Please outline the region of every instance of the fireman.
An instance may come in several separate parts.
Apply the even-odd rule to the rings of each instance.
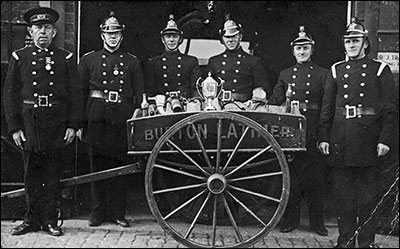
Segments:
[[[291,185],[289,201],[281,224],[281,232],[285,233],[290,232],[298,227],[300,223],[300,211],[301,203],[300,196],[305,196],[308,209],[310,227],[313,231],[322,236],[326,236],[328,232],[324,225],[323,214],[324,208],[323,201],[324,177],[325,173],[324,166],[321,162],[321,156],[317,148],[318,126],[322,99],[326,77],[328,70],[319,66],[312,61],[311,57],[314,51],[315,42],[312,38],[310,34],[306,33],[304,26],[300,26],[298,36],[290,44],[293,56],[296,60],[296,65],[282,71],[279,76],[277,85],[274,87],[273,96],[269,99],[268,104],[273,105],[281,105],[285,102],[286,92],[290,86],[292,93],[291,101],[299,101],[299,106],[301,114],[307,118],[306,145],[307,151],[297,153],[293,161],[289,164]]]
[[[224,80],[224,90],[231,91],[233,100],[244,102],[256,97],[266,100],[272,93],[272,86],[268,79],[268,76],[260,58],[249,54],[244,51],[240,43],[243,37],[243,33],[241,25],[230,19],[228,14],[223,29],[219,31],[221,42],[226,48],[223,53],[211,57],[208,64],[207,73],[211,72],[213,78],[220,78]]]
[[[196,82],[201,76],[201,70],[199,66],[198,60],[196,57],[184,54],[179,51],[179,46],[183,40],[183,32],[178,27],[172,14],[165,28],[160,32],[161,40],[164,45],[164,50],[163,54],[148,59],[145,69],[146,92],[150,95],[164,95],[168,92],[180,92],[180,95],[186,98],[194,97],[195,93],[196,87],[195,89]]]
[[[319,141],[319,148],[327,157],[332,173],[332,183],[336,210],[338,214],[338,223],[339,233],[336,248],[354,247],[357,240],[360,248],[375,248],[375,234],[377,230],[377,218],[371,213],[378,202],[378,181],[382,166],[381,158],[389,154],[394,142],[394,130],[396,119],[396,104],[394,78],[389,66],[382,62],[368,58],[369,46],[367,31],[358,19],[352,17],[352,21],[347,27],[343,38],[343,42],[347,59],[332,65],[327,81],[323,98],[320,122]],[[358,226],[362,230],[357,230]]]
[[[32,37],[34,44],[13,52],[5,81],[4,92],[4,110],[9,130],[16,144],[23,152],[25,193],[27,208],[23,223],[11,230],[11,235],[21,235],[42,229],[53,236],[59,236],[63,234],[62,230],[57,224],[57,207],[61,199],[60,178],[62,169],[65,164],[65,147],[73,141],[77,130],[81,128],[83,117],[83,98],[82,87],[75,61],[75,56],[70,52],[55,46],[54,41],[57,31],[55,24],[59,17],[58,11],[43,6],[29,10],[24,14],[24,18],[28,25],[28,31]]]
[[[91,169],[92,172],[105,170],[126,164],[130,160],[127,156],[126,120],[130,118],[135,109],[139,106],[144,89],[143,76],[139,61],[136,56],[122,50],[120,46],[123,39],[124,25],[120,23],[112,11],[100,26],[103,49],[96,52],[90,52],[83,56],[78,67],[83,84],[86,102],[85,108],[86,112],[86,125],[80,135],[87,146]],[[92,209],[88,226],[98,226],[107,221],[111,221],[123,227],[129,227],[129,222],[125,219],[126,199],[126,180],[124,176],[92,182],[91,189]]]

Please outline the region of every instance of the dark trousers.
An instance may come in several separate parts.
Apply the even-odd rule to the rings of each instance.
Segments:
[[[61,189],[60,180],[63,161],[62,151],[52,151],[43,153],[27,152],[23,152],[24,169],[25,199],[26,197],[27,211],[25,214],[24,222],[31,224],[41,224],[43,225],[52,224],[54,227],[57,223],[57,208],[61,199]]]
[[[126,176],[118,176],[120,177],[115,177],[97,181],[91,183],[91,201],[92,209],[91,218],[110,219],[120,219],[125,217],[125,210],[127,205],[126,201],[127,187]],[[113,155],[105,154],[103,150],[92,146],[88,146],[88,151],[90,162],[91,172],[96,172],[122,166],[127,163],[125,161],[118,157],[118,154]]]
[[[289,164],[290,182],[290,188],[289,199],[283,218],[281,225],[283,227],[291,226],[294,227],[298,227],[300,223],[301,201],[301,196],[304,196],[308,207],[309,221],[311,227],[317,227],[324,226],[323,212],[324,212],[323,194],[325,193],[324,177],[325,173],[325,165],[317,160],[320,157],[312,151],[296,153],[294,160]]]
[[[371,213],[378,201],[376,196],[377,192],[378,173],[379,167],[348,167],[336,168],[332,168],[332,183],[335,202],[334,202],[338,217],[338,225],[339,231],[338,244],[347,245],[354,248],[357,237],[354,235],[357,228],[361,226],[362,229],[359,231],[358,238],[359,247],[365,247],[374,242],[377,225],[376,215],[371,217]],[[363,224],[370,218],[370,220],[364,226]]]

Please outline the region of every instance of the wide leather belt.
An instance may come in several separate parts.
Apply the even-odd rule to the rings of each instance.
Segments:
[[[223,101],[224,100],[232,100],[239,101],[243,102],[248,100],[252,97],[247,95],[249,94],[234,93],[230,91],[224,91]]]
[[[232,97],[234,100],[241,101],[246,101],[250,99],[252,97],[247,95],[249,94],[233,93],[232,92]]]
[[[115,91],[109,91],[105,92],[98,90],[90,90],[89,95],[90,96],[88,97],[105,99],[106,102],[121,103],[122,100],[125,100],[129,98],[125,97],[124,97],[119,94],[119,92]]]
[[[27,105],[31,105],[35,108],[40,107],[51,107],[60,103],[61,102],[52,101],[51,102],[49,98],[52,96],[48,95],[39,95],[36,101],[32,100],[23,100],[23,103]]]
[[[344,107],[346,108],[338,107],[336,107],[336,115],[345,116],[346,119],[349,119],[357,117],[359,118],[365,115],[375,115],[377,114],[374,108],[370,107],[366,107],[348,106],[348,105]]]
[[[321,108],[322,107],[318,104],[314,103],[309,103],[301,102],[299,106],[300,110],[304,109],[311,110],[320,110]]]

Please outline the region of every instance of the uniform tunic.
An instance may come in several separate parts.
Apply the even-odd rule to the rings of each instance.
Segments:
[[[146,89],[149,95],[153,96],[159,94],[165,95],[166,92],[177,91],[179,90],[184,97],[193,97],[196,91],[196,82],[201,76],[201,70],[199,66],[197,58],[192,56],[186,55],[177,51],[172,53],[166,52],[161,55],[150,58],[147,63],[145,71],[146,83]]]
[[[267,75],[260,58],[247,53],[240,47],[239,49],[232,51],[228,50],[218,55],[211,57],[208,64],[208,71],[212,73],[212,75],[216,80],[219,77],[225,81],[223,88],[226,90],[232,91],[234,99],[240,101],[246,101],[252,98],[252,90],[257,87],[262,87],[266,92],[268,98],[272,93],[272,88]]]
[[[301,64],[298,63],[289,68],[282,71],[279,76],[277,85],[274,87],[273,94],[267,104],[276,105],[281,105],[285,103],[288,86],[290,84],[293,92],[291,100],[295,100],[299,101],[301,114],[305,116],[307,121],[306,137],[307,145],[315,148],[318,135],[318,125],[325,82],[328,70],[317,65],[313,61]]]
[[[139,105],[144,88],[143,83],[143,76],[139,60],[134,56],[119,49],[113,53],[103,48],[102,50],[89,53],[83,56],[78,68],[85,88],[85,95],[87,100],[86,109],[87,126],[84,130],[83,136],[83,140],[87,145],[90,162],[91,171],[96,172],[105,170],[126,164],[133,159],[127,156],[127,142],[126,121],[131,118],[134,111]],[[124,219],[126,204],[126,193],[127,189],[126,176],[121,176],[94,182],[91,185],[91,219],[95,218],[103,220],[108,219]]]
[[[9,131],[13,133],[19,130],[23,130],[27,139],[24,145],[24,150],[37,152],[53,150],[57,150],[65,147],[65,142],[64,138],[65,132],[68,127],[73,128],[77,130],[81,125],[83,116],[82,107],[83,102],[82,91],[82,86],[76,66],[73,54],[63,49],[51,46],[47,49],[41,49],[35,46],[28,46],[12,53],[8,72],[4,88],[4,107]]]
[[[378,143],[383,143],[391,147],[394,131],[396,103],[394,95],[394,79],[389,67],[380,62],[363,57],[364,59],[343,61],[334,64],[328,77],[323,104],[320,123],[320,133],[319,138],[320,142],[330,142],[330,160],[332,167],[355,166],[376,166],[378,162],[377,152],[376,147]],[[348,113],[356,116],[347,119],[345,113],[345,109],[347,105],[352,107],[358,109],[357,113]]]
[[[339,235],[337,240],[338,244],[354,246],[356,240],[351,240],[357,227],[367,223],[359,233],[357,237],[359,246],[365,248],[374,243],[377,221],[376,216],[371,217],[371,212],[379,201],[378,190],[378,181],[381,170],[377,153],[377,144],[382,143],[392,147],[392,142],[394,131],[396,103],[394,95],[394,79],[389,67],[384,63],[364,57],[362,59],[343,61],[337,63],[332,66],[328,78],[323,99],[323,105],[321,113],[319,137],[320,142],[328,142],[330,146],[328,160],[332,170],[332,186],[335,199],[334,204],[338,214],[338,221]]]
[[[105,149],[120,149],[127,150],[127,145],[126,122],[132,115],[135,108],[139,106],[144,89],[143,82],[143,76],[139,60],[134,56],[128,53],[118,50],[111,54],[106,48],[99,51],[86,54],[82,58],[78,68],[85,90],[87,127],[84,130],[84,142],[92,146]],[[105,98],[100,98],[90,97],[91,90],[101,91]],[[116,102],[111,101],[115,98]],[[114,152],[109,151],[110,155]]]
[[[50,224],[55,226],[57,222],[57,214],[56,209],[61,197],[59,182],[61,171],[65,162],[64,150],[65,146],[64,136],[67,128],[80,129],[83,121],[83,96],[81,83],[73,54],[63,49],[52,46],[44,49],[33,46],[28,46],[12,53],[4,88],[4,107],[9,130],[11,134],[21,130],[25,133],[26,141],[23,146],[25,196],[27,205],[24,222],[33,226]]]
[[[279,76],[277,84],[274,88],[273,93],[267,104],[274,105],[281,105],[285,103],[288,86],[291,85],[292,91],[292,96],[291,100],[298,100],[301,114],[305,116],[307,121],[306,136],[306,144],[307,152],[297,152],[293,162],[289,164],[291,175],[291,191],[289,201],[283,219],[283,227],[291,226],[295,229],[300,223],[300,218],[301,194],[304,194],[307,202],[310,224],[313,228],[319,228],[324,225],[323,218],[323,196],[324,190],[323,186],[324,172],[324,166],[321,162],[321,158],[316,146],[318,135],[318,126],[322,100],[328,70],[311,61],[304,63],[297,63],[293,66],[282,71]]]

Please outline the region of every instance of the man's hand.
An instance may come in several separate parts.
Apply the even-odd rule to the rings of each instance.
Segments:
[[[320,150],[322,154],[327,155],[329,155],[329,143],[325,142],[321,142],[319,145],[319,150]]]
[[[389,152],[390,148],[390,147],[382,143],[378,143],[377,147],[377,151],[378,157],[384,156]]]
[[[19,149],[23,150],[23,142],[26,142],[26,139],[23,131],[21,130],[16,131],[18,132],[13,133],[13,135],[12,136],[14,141],[18,148],[21,148]]]
[[[71,143],[75,137],[76,133],[74,129],[72,128],[67,128],[66,132],[65,133],[64,140],[66,140],[65,145],[67,145]]]

